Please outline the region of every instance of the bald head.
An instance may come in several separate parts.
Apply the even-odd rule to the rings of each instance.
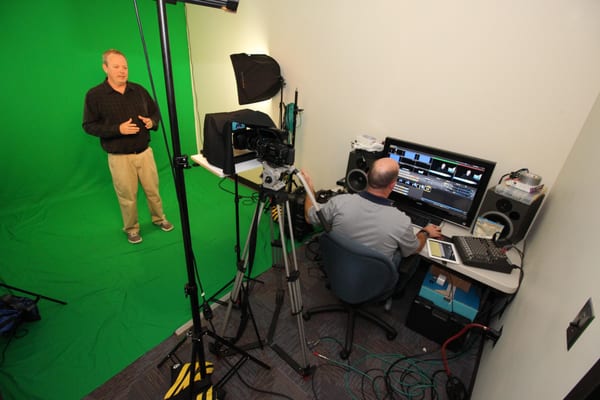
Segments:
[[[372,165],[368,173],[368,188],[379,190],[388,188],[391,184],[396,182],[399,170],[398,164],[395,160],[385,157],[376,160]]]

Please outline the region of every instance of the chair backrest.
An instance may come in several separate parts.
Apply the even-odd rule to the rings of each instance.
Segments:
[[[398,272],[392,262],[381,253],[335,232],[328,232],[321,235],[319,242],[321,254],[331,289],[338,298],[349,304],[359,304],[384,299],[392,293],[398,280]]]

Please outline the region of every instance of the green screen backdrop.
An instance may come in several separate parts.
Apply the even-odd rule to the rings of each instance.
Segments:
[[[74,399],[83,397],[163,340],[190,317],[189,303],[182,290],[186,280],[178,210],[170,164],[171,149],[156,0],[136,0],[159,106],[163,116],[164,136],[161,128],[152,134],[152,145],[159,170],[161,193],[167,216],[175,225],[174,232],[164,233],[149,224],[146,202],[140,200],[139,211],[145,243],[131,246],[120,229],[121,219],[107,164],[107,157],[96,138],[85,133],[81,126],[85,92],[105,79],[101,64],[101,55],[106,49],[115,48],[124,52],[128,59],[130,80],[141,84],[153,94],[134,0],[36,0],[38,1],[0,1],[0,29],[3,56],[0,65],[0,123],[3,139],[0,148],[0,282],[67,301],[66,307],[44,299],[38,303],[42,320],[24,325],[25,330],[8,344],[5,338],[0,337],[0,397],[6,399]],[[225,258],[218,263],[217,253],[230,247],[232,239],[223,234],[233,229],[233,216],[203,212],[214,204],[229,204],[230,197],[217,190],[210,190],[211,198],[196,188],[216,186],[216,177],[196,167],[188,178],[198,187],[190,189],[191,215],[195,222],[194,232],[203,232],[203,237],[194,237],[203,281],[211,283],[207,289],[214,290],[226,279],[216,275],[220,271],[230,277],[235,267]],[[194,113],[184,3],[166,5],[182,154],[196,154]],[[205,231],[200,228],[204,226],[224,226],[223,230]]]
[[[3,1],[0,5],[0,27],[3,55],[0,70],[2,93],[0,118],[4,140],[1,147],[0,172],[2,179],[0,198],[3,213],[30,206],[41,201],[50,202],[81,195],[105,187],[108,174],[105,155],[96,138],[85,134],[81,126],[83,102],[86,91],[104,79],[100,56],[105,49],[115,48],[124,52],[128,59],[131,81],[140,83],[152,94],[152,88],[141,39],[134,0],[83,1],[79,0],[38,0],[33,2]],[[167,16],[182,153],[195,152],[194,118],[184,3],[167,4]],[[166,139],[170,139],[156,0],[138,0],[137,4],[154,82],[166,132]],[[152,142],[159,170],[169,169],[169,161],[160,129],[153,136]]]

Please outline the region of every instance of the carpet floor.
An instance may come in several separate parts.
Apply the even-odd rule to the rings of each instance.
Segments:
[[[317,259],[318,251],[315,242],[309,242],[296,251],[300,275],[299,286],[291,290],[287,285],[285,268],[274,266],[253,280],[246,280],[249,295],[247,301],[252,315],[233,346],[243,349],[241,356],[229,345],[223,345],[210,334],[202,333],[194,352],[199,355],[199,345],[204,351],[204,360],[214,364],[214,372],[211,377],[212,388],[218,399],[369,399],[450,399],[446,389],[449,379],[445,372],[439,344],[406,327],[405,322],[428,266],[423,264],[410,282],[402,298],[394,300],[390,311],[386,312],[380,303],[369,306],[370,311],[388,321],[398,332],[397,338],[390,340],[380,328],[360,318],[356,323],[353,349],[348,360],[341,359],[339,354],[345,337],[345,313],[316,314],[307,320],[292,315],[292,303],[307,309],[319,305],[337,303],[336,299],[328,289]],[[193,352],[192,339],[175,334],[88,395],[85,400],[116,399],[162,399],[168,391],[181,363],[191,362]],[[480,336],[467,336],[463,346],[447,353],[449,366],[453,377],[451,384],[460,381],[467,392],[471,390],[476,374]],[[216,305],[211,321],[202,320],[202,332],[214,330],[219,338],[234,338],[238,332],[242,319],[242,309],[234,306],[227,318],[227,305]],[[305,341],[308,350],[305,355],[300,341]],[[281,311],[277,312],[277,299],[282,300]],[[302,295],[290,296],[290,292],[297,293],[298,287]]]

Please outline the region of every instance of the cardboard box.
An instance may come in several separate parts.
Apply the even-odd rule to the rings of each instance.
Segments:
[[[423,283],[419,292],[419,296],[430,301],[436,306],[443,310],[461,315],[470,321],[474,320],[478,312],[480,303],[480,288],[468,281],[459,277],[447,270],[437,266],[432,265],[425,277]]]

